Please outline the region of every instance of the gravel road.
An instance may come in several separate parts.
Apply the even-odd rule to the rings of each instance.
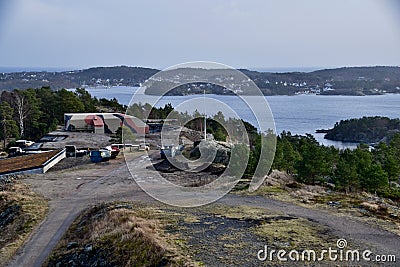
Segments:
[[[84,165],[74,169],[52,172],[41,175],[33,175],[25,178],[24,182],[30,184],[33,190],[44,195],[50,202],[50,210],[48,216],[43,222],[32,234],[30,238],[13,259],[8,266],[22,267],[41,266],[70,225],[80,212],[89,206],[102,202],[118,200],[125,201],[137,201],[154,204],[158,203],[142,191],[132,178],[122,157],[115,160],[105,163]],[[367,224],[356,219],[340,215],[333,214],[278,201],[255,196],[243,196],[228,194],[217,202],[221,204],[235,206],[245,205],[254,207],[258,207],[309,220],[328,228],[337,237],[344,238],[362,248],[371,250],[376,253],[396,255],[396,259],[400,259],[400,237],[392,233]],[[138,153],[135,168],[135,175],[145,178],[151,172],[146,168],[150,163],[149,159]],[[391,266],[389,263],[383,266]]]

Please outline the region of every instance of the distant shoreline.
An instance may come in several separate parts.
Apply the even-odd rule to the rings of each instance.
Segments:
[[[339,96],[348,97],[346,96],[355,97],[353,96],[360,97],[376,96],[383,95],[396,95],[400,94],[400,92],[398,93],[391,93],[373,94],[365,95],[353,94],[355,95],[347,94],[324,94],[310,93],[306,93],[302,94],[302,93],[297,94],[283,95],[276,94],[274,95],[262,95],[265,96],[287,96],[291,97],[300,96]],[[109,90],[121,88],[141,88],[138,86],[117,85],[115,86],[110,86],[84,87],[80,87],[82,88],[92,90],[92,89],[99,90]],[[175,96],[190,96],[201,95],[204,93],[193,93],[192,94],[178,95]],[[211,93],[206,93],[206,95],[221,95],[223,94]],[[146,94],[144,95],[153,96],[159,96],[161,95]],[[67,88],[67,90],[74,90],[77,88]],[[244,96],[260,96],[258,95],[241,95]],[[235,95],[223,95],[226,96],[237,96]]]
[[[238,70],[254,82],[260,90],[262,94],[267,96],[280,95],[314,94],[319,95],[349,95],[353,96],[374,95],[380,95],[390,93],[400,93],[400,67],[381,66],[373,67],[348,67],[333,69],[325,69],[308,72],[262,72],[245,69]],[[98,67],[81,70],[59,71],[55,69],[46,72],[43,67],[38,71],[4,72],[0,72],[0,90],[6,90],[49,87],[55,90],[63,88],[78,88],[87,87],[94,88],[122,86],[137,87],[160,71],[156,69],[137,67],[117,66],[115,67]],[[168,95],[194,95],[205,92],[200,82],[174,88]],[[229,95],[234,93],[218,85],[218,80],[225,79],[223,71],[216,70],[215,82],[210,82],[211,86],[207,88],[206,93],[212,93],[220,95]],[[256,95],[251,90],[246,92],[245,80],[237,84],[240,95]],[[146,88],[146,95],[160,95],[157,90]],[[176,73],[180,73],[179,68]]]
[[[269,72],[270,73],[286,73],[301,72],[306,73],[326,69],[335,69],[335,67],[275,67],[277,68],[271,67],[241,67],[237,69],[247,69],[251,71],[255,71],[263,73]],[[74,71],[82,69],[78,67],[17,67],[8,67],[0,66],[0,73],[7,73],[30,72],[63,72]],[[153,68],[158,69],[159,68]]]

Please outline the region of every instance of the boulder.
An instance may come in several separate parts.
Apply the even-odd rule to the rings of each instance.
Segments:
[[[231,149],[230,145],[228,143],[222,142],[218,142],[214,140],[207,140],[205,141],[203,140],[191,151],[190,156],[192,158],[200,158],[201,156],[202,150],[204,154],[205,153],[208,153],[213,154],[216,149],[214,160],[213,158],[213,163],[219,164],[228,165],[230,157]]]

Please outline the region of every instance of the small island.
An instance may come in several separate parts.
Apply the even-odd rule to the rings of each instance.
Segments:
[[[330,140],[346,142],[353,142],[371,144],[382,142],[388,143],[392,139],[395,134],[400,133],[400,119],[391,119],[386,117],[377,116],[373,117],[365,117],[356,119],[342,120],[334,125],[332,129],[325,130],[323,129],[315,131],[318,133],[326,133],[324,138]]]

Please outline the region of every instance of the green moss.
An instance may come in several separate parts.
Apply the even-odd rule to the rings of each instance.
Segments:
[[[293,218],[295,219],[283,220],[281,219],[266,221],[260,225],[252,228],[252,231],[256,234],[266,239],[271,246],[284,247],[300,249],[308,249],[326,247],[334,240],[323,231],[325,231],[322,227],[315,225],[304,219],[300,218]]]
[[[327,194],[316,196],[310,200],[318,204],[326,204],[331,201],[340,203],[339,208],[347,208],[359,205],[362,203],[362,200],[358,197],[350,195],[347,195],[339,193],[336,193],[332,194]]]
[[[245,205],[237,206],[231,206],[219,204],[211,204],[201,209],[205,211],[218,216],[222,216],[226,218],[235,219],[252,219],[256,220],[268,217],[272,215],[274,216],[282,213],[275,212],[262,208],[249,206]]]

